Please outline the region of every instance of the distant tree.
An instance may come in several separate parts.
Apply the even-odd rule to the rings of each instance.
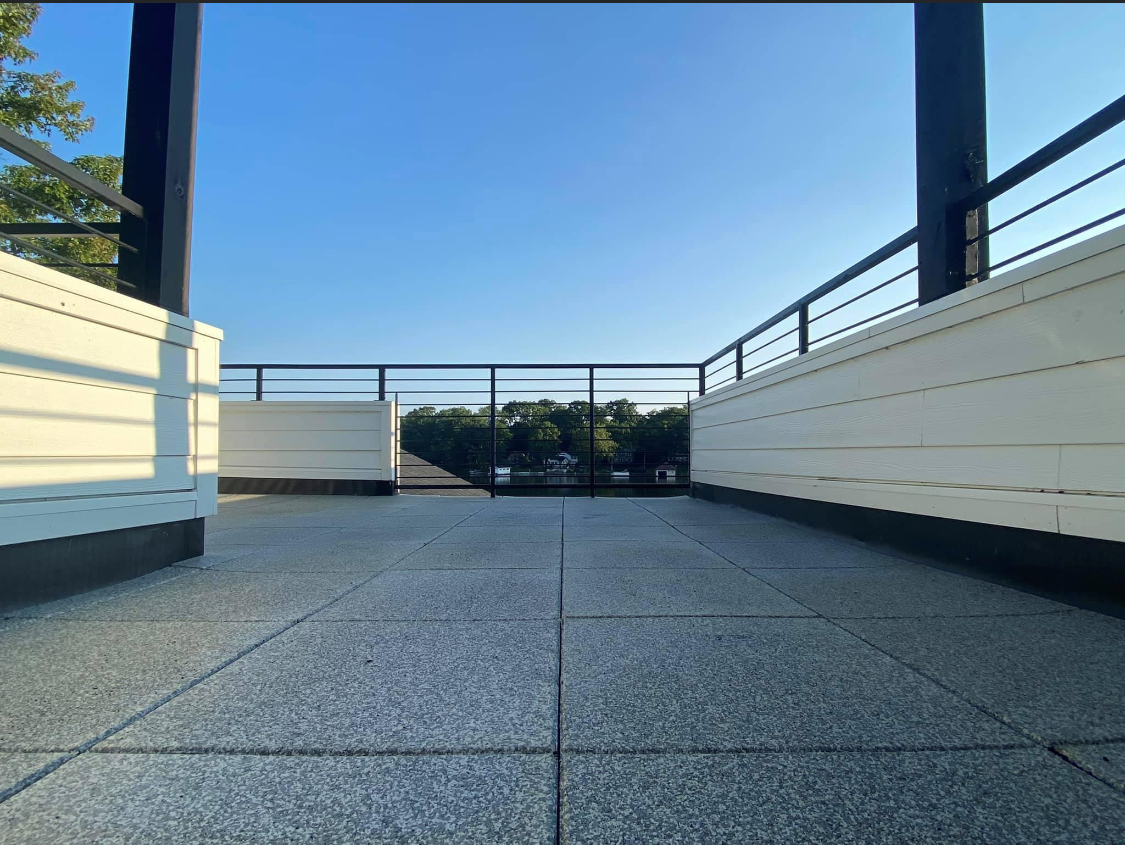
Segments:
[[[546,457],[557,454],[561,447],[561,433],[556,425],[547,420],[543,420],[535,423],[532,427],[529,435],[527,452],[531,458],[533,464],[541,464]]]
[[[36,73],[22,67],[39,57],[25,43],[42,11],[39,3],[0,3],[0,122],[48,149],[50,138],[56,134],[73,143],[92,130],[95,118],[84,115],[86,103],[73,97],[77,83],[62,78],[60,71]],[[116,211],[29,165],[10,164],[0,169],[0,180],[15,189],[51,207],[87,222],[110,222],[119,219]],[[117,248],[106,240],[92,238],[39,239],[30,237],[29,242],[81,263],[111,263],[116,259]],[[80,155],[71,161],[76,167],[116,190],[121,187],[122,157],[109,155]],[[48,222],[56,219],[30,204],[0,191],[0,223],[21,222]],[[55,263],[40,253],[8,244],[9,251],[40,263]],[[56,269],[109,287],[111,283],[78,269],[64,266]]]

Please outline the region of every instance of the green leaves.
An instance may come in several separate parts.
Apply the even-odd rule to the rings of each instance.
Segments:
[[[85,102],[73,98],[76,82],[64,79],[59,71],[40,73],[12,69],[37,58],[37,54],[24,44],[41,12],[41,5],[32,3],[0,3],[0,123],[49,148],[49,138],[56,133],[68,141],[75,142],[94,127],[94,117],[84,116]],[[0,178],[4,183],[48,206],[85,222],[110,222],[119,220],[118,212],[29,165],[12,164],[2,167]],[[84,264],[114,263],[118,249],[107,240],[95,238],[27,238],[30,243]],[[86,155],[75,157],[71,163],[117,191],[121,188],[122,159],[119,155]],[[0,223],[58,222],[57,218],[28,203],[5,194],[0,196]],[[27,250],[8,242],[7,251],[40,263],[53,264],[54,260],[37,251]],[[57,270],[109,287],[111,283],[76,268],[61,266]]]

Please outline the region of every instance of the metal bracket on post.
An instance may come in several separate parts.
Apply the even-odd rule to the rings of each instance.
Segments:
[[[264,368],[258,367],[256,371],[255,401],[263,401],[264,385]]]
[[[490,497],[496,498],[496,367],[491,367],[490,372],[490,381],[491,385],[490,392]]]
[[[809,349],[809,317],[808,304],[804,303],[799,306],[798,317],[798,354],[802,355],[807,353]]]

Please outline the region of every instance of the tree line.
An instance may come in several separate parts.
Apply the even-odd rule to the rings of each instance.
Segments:
[[[547,458],[566,451],[587,466],[589,462],[590,405],[585,399],[563,404],[549,399],[512,401],[496,408],[496,463],[517,468],[541,468]],[[688,452],[689,423],[687,409],[677,405],[641,413],[635,403],[625,398],[594,405],[594,464],[611,464],[623,467],[642,464],[650,466],[678,458]],[[421,406],[400,417],[400,448],[456,475],[466,475],[473,470],[488,471],[490,451],[490,406],[438,409],[432,406]]]

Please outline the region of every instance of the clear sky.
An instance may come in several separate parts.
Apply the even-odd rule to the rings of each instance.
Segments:
[[[204,10],[191,315],[226,329],[223,360],[269,362],[699,360],[915,223],[912,9],[901,6],[372,6],[211,4]],[[998,173],[1125,92],[1125,6],[987,5],[990,173]],[[81,145],[82,152],[121,152],[131,6],[48,4],[33,38],[41,63],[73,79],[99,126]],[[994,222],[1124,156],[1125,132],[1119,127],[992,210]],[[1116,208],[1125,182],[1111,179],[994,245],[994,259]]]

